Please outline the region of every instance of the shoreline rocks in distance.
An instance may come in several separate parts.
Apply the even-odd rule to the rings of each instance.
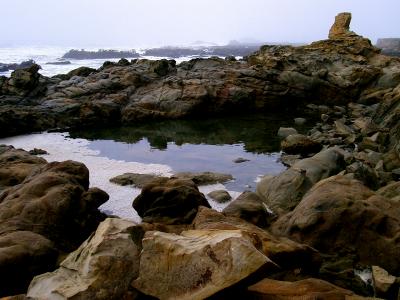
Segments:
[[[91,59],[102,59],[125,58],[135,58],[139,57],[139,54],[134,50],[125,51],[113,50],[106,50],[102,49],[95,51],[84,50],[84,49],[79,50],[75,49],[71,49],[66,53],[62,56],[62,59],[74,59],[78,60]]]

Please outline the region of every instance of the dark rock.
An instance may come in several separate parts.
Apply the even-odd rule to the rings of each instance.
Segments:
[[[47,151],[42,149],[34,148],[34,149],[29,151],[29,154],[34,155],[45,155],[49,153]]]
[[[251,160],[244,158],[240,157],[232,161],[235,163],[241,163],[246,162]]]
[[[190,223],[196,215],[199,206],[203,206],[210,207],[210,206],[203,194],[199,192],[197,187],[191,180],[158,178],[152,182],[143,187],[141,194],[133,200],[133,207],[143,219],[144,222],[153,223],[178,224]]]
[[[225,190],[218,190],[208,193],[207,196],[208,196],[213,200],[219,203],[224,203],[230,201],[232,198],[230,194]]]
[[[272,223],[272,221],[276,219],[276,215],[269,211],[266,206],[263,202],[261,198],[255,193],[251,192],[244,192],[236,199],[227,206],[223,211],[225,215],[233,217],[237,217],[262,228],[266,227]]]

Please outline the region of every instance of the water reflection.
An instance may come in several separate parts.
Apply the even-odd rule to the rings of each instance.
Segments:
[[[207,171],[227,173],[232,174],[236,180],[227,184],[228,189],[242,191],[247,189],[254,190],[256,178],[260,175],[269,174],[277,174],[285,168],[278,162],[279,140],[276,135],[279,126],[293,126],[291,119],[286,115],[252,115],[207,120],[173,120],[147,123],[135,126],[110,128],[70,132],[71,137],[85,138],[91,140],[89,148],[100,151],[101,155],[114,159],[147,163],[157,163],[170,165],[174,171]],[[234,160],[240,157],[250,160],[242,163],[235,163]]]

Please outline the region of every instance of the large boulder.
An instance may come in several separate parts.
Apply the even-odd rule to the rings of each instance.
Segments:
[[[234,217],[227,216],[214,210],[203,207],[201,207],[192,224],[193,228],[197,230],[239,230],[249,236],[255,247],[263,253],[275,263],[283,270],[290,270],[298,268],[306,272],[310,271],[312,272],[319,269],[320,259],[318,252],[310,247],[296,242],[284,237],[277,237],[271,233],[241,219]]]
[[[300,201],[304,195],[314,184],[323,179],[336,174],[344,169],[344,157],[342,152],[336,148],[331,148],[317,154],[312,157],[301,160],[295,163],[292,167],[278,175],[274,176],[268,176],[262,179],[257,185],[257,193],[267,205],[271,209],[276,213],[279,214],[293,210]]]
[[[266,227],[277,217],[272,212],[268,211],[266,206],[261,199],[256,193],[247,191],[243,193],[237,198],[228,205],[223,211],[224,215],[240,218],[257,226],[262,227]]]
[[[56,271],[36,276],[32,281],[28,291],[27,296],[36,299],[121,299],[128,291],[132,280],[138,276],[139,268],[139,257],[140,249],[135,243],[133,237],[136,224],[129,221],[115,218],[108,218],[100,224],[95,234],[87,240],[76,250],[67,256]]]
[[[33,95],[39,91],[37,89],[39,85],[39,81],[40,75],[38,72],[41,66],[34,64],[29,67],[22,69],[18,69],[12,72],[10,78],[7,83],[7,92],[14,95],[25,96],[29,94]]]
[[[249,287],[249,294],[253,299],[268,300],[301,300],[316,299],[333,300],[337,299],[348,300],[355,300],[368,299],[363,297],[355,295],[352,291],[341,288],[322,280],[311,278],[299,281],[293,282],[280,281],[266,278],[261,281]]]
[[[177,224],[190,223],[196,215],[199,206],[203,206],[210,207],[204,195],[200,193],[193,181],[189,180],[162,178],[158,178],[143,187],[141,194],[135,198],[132,205],[144,222],[154,223]]]
[[[322,145],[319,143],[310,139],[310,138],[304,135],[298,134],[292,134],[288,136],[281,142],[281,146],[282,150],[288,154],[299,154],[303,156],[307,156],[310,154],[318,153],[322,148]]]
[[[139,277],[133,282],[133,286],[143,293],[161,299],[204,299],[234,284],[252,274],[267,263],[273,265],[267,257],[255,248],[245,235],[239,230],[220,230],[216,231],[200,230],[184,231],[179,235],[157,232],[147,232],[143,240],[143,249],[140,260]]]
[[[18,185],[4,190],[0,195],[0,277],[5,279],[0,288],[0,295],[14,294],[25,291],[30,280],[34,275],[54,269],[58,254],[69,252],[75,249],[95,230],[104,216],[97,208],[108,199],[108,194],[98,189],[88,189],[89,181],[89,171],[83,164],[71,161],[50,163],[42,166],[26,177],[24,181]]]
[[[325,253],[344,255],[351,255],[355,260],[368,265],[379,265],[395,275],[400,275],[400,257],[396,254],[400,252],[400,241],[398,237],[400,230],[400,203],[392,201],[381,196],[364,186],[361,182],[338,175],[324,180],[316,184],[304,197],[294,211],[280,218],[273,226],[274,233],[290,237],[295,240],[309,245]]]
[[[19,149],[15,149],[11,146],[0,145],[0,191],[4,189],[21,183],[28,175],[36,170],[40,167],[46,164],[46,160],[32,155],[25,151]]]

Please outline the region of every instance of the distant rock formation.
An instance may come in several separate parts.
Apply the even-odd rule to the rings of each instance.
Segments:
[[[75,59],[79,60],[86,59],[103,59],[126,58],[135,58],[139,57],[139,54],[134,50],[125,51],[111,50],[105,50],[101,49],[97,51],[88,51],[83,49],[81,50],[72,49],[62,56],[62,59]]]
[[[35,64],[35,61],[31,60],[26,60],[28,61],[24,61],[19,64],[18,63],[14,63],[8,64],[0,63],[0,72],[5,72],[10,71],[27,68]]]
[[[344,13],[340,13],[335,17],[335,21],[331,28],[329,32],[329,39],[343,38],[344,37],[351,36],[355,35],[355,33],[349,30],[352,17],[351,13],[347,12],[342,12]]]
[[[400,56],[400,38],[380,38],[382,39],[378,39],[377,42],[376,47],[381,48],[383,54],[394,56]]]

